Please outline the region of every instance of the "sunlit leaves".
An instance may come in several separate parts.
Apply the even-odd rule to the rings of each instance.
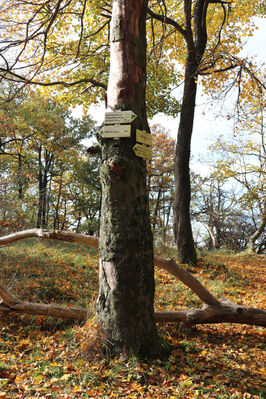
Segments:
[[[4,107],[2,113],[5,121],[9,121],[1,133],[1,172],[3,169],[3,176],[1,198],[3,205],[1,211],[1,230],[9,231],[31,227],[35,227],[37,218],[36,212],[40,202],[40,195],[41,189],[47,203],[47,221],[51,227],[68,226],[83,218],[92,219],[93,229],[97,231],[97,223],[94,218],[99,208],[99,187],[94,180],[92,187],[97,191],[93,194],[89,187],[90,183],[88,174],[97,175],[95,163],[92,168],[86,163],[81,141],[94,133],[94,123],[87,115],[80,120],[73,117],[66,107],[58,104],[49,99],[38,95],[29,91]],[[91,200],[90,204],[85,206],[83,202]],[[80,201],[82,206],[75,205]],[[84,178],[79,177],[83,173]],[[94,201],[97,205],[93,206]]]
[[[12,56],[17,67],[16,73],[27,79],[33,79],[45,84],[61,81],[66,84],[71,83],[77,79],[82,83],[79,89],[79,94],[91,90],[88,79],[92,78],[104,83],[107,75],[101,76],[106,71],[108,63],[108,25],[109,17],[101,16],[103,2],[63,1],[54,1],[29,3],[11,0],[7,2],[1,2],[1,11],[0,18],[2,22],[2,31],[5,36],[1,44],[1,53],[9,63]],[[66,91],[62,88],[62,94],[66,100]],[[71,101],[75,100],[75,92]],[[13,47],[16,51],[10,52]],[[84,95],[83,101],[87,99]],[[104,26],[100,30],[99,26]]]
[[[180,110],[180,105],[176,98],[172,94],[173,89],[177,87],[179,83],[178,76],[176,73],[174,64],[169,64],[169,62],[166,66],[162,60],[158,61],[151,59],[148,64],[147,79],[148,82],[146,96],[147,94],[147,109],[148,117],[152,118],[156,114],[160,112],[173,116],[177,116]]]

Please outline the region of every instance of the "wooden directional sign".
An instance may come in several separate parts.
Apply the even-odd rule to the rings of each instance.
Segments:
[[[101,134],[103,138],[111,138],[130,137],[131,133],[131,125],[112,125],[108,126],[105,126],[100,129],[99,134]]]
[[[150,160],[152,159],[152,148],[145,145],[139,144],[137,143],[133,148],[134,151],[136,156],[144,158]]]
[[[148,145],[152,145],[152,138],[151,134],[147,133],[146,131],[142,131],[137,129],[136,132],[136,141],[140,143],[142,143]]]
[[[122,111],[106,112],[105,115],[105,119],[104,124],[106,125],[119,124],[126,123],[130,123],[134,121],[137,117],[138,116],[133,113],[135,112],[128,110],[130,111]]]

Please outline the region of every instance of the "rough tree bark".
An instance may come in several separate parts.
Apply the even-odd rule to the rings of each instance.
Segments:
[[[125,356],[131,354],[143,356],[150,356],[157,355],[163,348],[162,342],[158,336],[155,324],[153,307],[154,291],[153,244],[150,224],[146,183],[146,162],[141,158],[135,156],[133,149],[136,142],[136,128],[148,131],[145,103],[146,65],[146,0],[114,0],[113,5],[111,25],[110,56],[110,70],[107,94],[108,106],[108,111],[123,110],[131,110],[137,115],[137,119],[131,124],[131,137],[116,139],[99,139],[101,150],[101,162],[100,173],[102,188],[102,201],[100,227],[100,238],[99,253],[100,257],[99,286],[99,294],[97,302],[97,314],[106,338],[107,345],[113,354]]]
[[[158,256],[154,256],[154,265],[165,270],[176,277],[181,281],[195,293],[203,303],[202,309],[189,309],[182,311],[160,312],[155,312],[154,317],[157,322],[182,322],[188,326],[199,324],[212,323],[219,323],[226,322],[262,326],[266,326],[266,311],[262,309],[245,307],[241,305],[235,304],[225,299],[218,300],[193,276],[181,266],[177,264],[172,260],[164,259]],[[91,310],[82,308],[66,307],[51,304],[34,303],[21,301],[13,296],[0,284],[0,296],[2,300],[0,304],[0,311],[5,312],[14,312],[38,315],[46,315],[65,318],[85,320],[93,315]],[[87,245],[94,247],[98,247],[99,242],[98,238],[72,232],[54,231],[48,231],[37,229],[32,229],[15,233],[4,237],[0,237],[0,246],[9,244],[19,240],[31,237],[36,237],[44,239],[51,239],[69,242],[74,242]]]

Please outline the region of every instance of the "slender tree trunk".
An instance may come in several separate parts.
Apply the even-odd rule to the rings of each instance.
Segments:
[[[213,249],[218,248],[218,244],[217,240],[214,230],[213,226],[214,227],[212,223],[208,223],[210,224],[206,224],[208,225],[206,226],[209,233],[211,242],[210,249]]]
[[[39,198],[38,209],[37,224],[37,228],[46,228],[46,219],[47,197],[47,182],[48,184],[47,175],[47,171],[46,164],[44,167],[42,160],[42,146],[40,145],[38,152],[38,163],[39,173],[38,178],[39,182]]]
[[[66,225],[67,215],[67,200],[65,200],[64,203],[64,209],[63,220],[61,226],[61,228],[59,229],[64,230],[68,227]]]
[[[49,183],[49,187],[47,191],[47,198],[46,215],[46,225],[48,228],[49,223],[50,205],[52,192],[52,188],[53,172],[53,163],[52,166],[50,176]]]
[[[18,199],[21,200],[23,199],[23,180],[22,163],[22,157],[20,152],[18,155]]]
[[[62,191],[63,175],[64,171],[62,170],[60,175],[59,188],[57,199],[56,207],[55,211],[54,222],[54,229],[59,229],[59,211],[61,196]]]
[[[175,169],[174,167],[175,183],[174,212],[174,233],[178,250],[180,263],[196,263],[197,257],[192,232],[190,217],[190,202],[191,196],[190,173],[189,165],[190,157],[191,138],[193,128],[195,104],[197,85],[194,74],[196,69],[193,55],[189,53],[187,61],[183,99],[180,116],[180,121],[177,140],[175,158]]]
[[[46,222],[46,218],[47,200],[47,189],[48,181],[47,170],[45,169],[43,174],[43,178],[42,195],[42,209],[41,222],[41,226],[42,228],[46,228],[47,227]]]
[[[173,201],[173,193],[172,189],[170,193],[169,204],[167,214],[166,224],[167,226],[169,225],[171,212]]]
[[[135,137],[136,128],[144,130],[148,130],[145,105],[146,61],[146,0],[114,0],[112,13],[110,73],[107,97],[109,110],[132,110],[138,117],[131,125],[131,137],[118,139],[100,139],[102,155],[100,173],[102,188],[102,199],[100,233],[100,270],[99,275],[100,283],[97,304],[97,312],[106,340],[106,344],[111,352],[122,357],[126,357],[131,354],[139,356],[156,356],[162,349],[162,343],[158,336],[155,324],[153,307],[154,287],[153,246],[148,207],[148,199],[146,183],[146,164],[144,160],[134,155],[133,148],[136,142]]]
[[[155,230],[157,223],[158,225],[157,219],[159,207],[161,194],[161,189],[158,190],[157,198],[156,202],[155,207],[153,218],[153,230]]]
[[[77,220],[77,225],[75,230],[77,234],[78,232],[79,234],[79,230],[81,223],[81,211],[79,211],[78,216],[76,220]]]
[[[261,236],[265,229],[266,223],[266,198],[264,201],[264,211],[262,215],[260,224],[256,231],[250,236],[248,240],[247,249],[250,251],[254,251],[255,245],[255,241]]]
[[[42,169],[43,169],[42,165],[41,154],[42,150],[42,146],[40,146],[38,150],[38,179],[39,193],[38,210],[36,227],[39,228],[41,227],[42,210],[43,200],[42,202],[43,190],[43,173]]]
[[[39,183],[39,200],[38,209],[37,224],[37,228],[47,228],[47,205],[48,207],[47,198],[48,175],[51,166],[53,161],[54,155],[53,153],[49,153],[45,149],[44,160],[44,166],[42,160],[42,145],[40,145],[38,151],[38,163],[39,173],[38,177]]]
[[[183,34],[187,47],[187,52],[183,100],[181,108],[180,119],[177,140],[175,159],[175,189],[176,187],[174,202],[174,232],[179,254],[180,263],[196,263],[197,259],[196,251],[193,238],[190,217],[190,208],[191,190],[189,164],[190,158],[191,138],[193,129],[194,115],[196,101],[197,83],[199,68],[207,43],[207,32],[206,23],[207,9],[210,2],[202,0],[197,0],[193,2],[190,0],[184,0],[185,29]]]
[[[0,214],[2,214],[2,225],[3,227],[6,220],[6,216],[8,207],[7,192],[7,184],[4,180],[2,183],[1,181],[1,189],[0,193],[1,207]]]

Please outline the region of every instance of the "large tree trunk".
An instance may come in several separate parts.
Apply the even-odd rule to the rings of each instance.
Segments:
[[[132,354],[143,356],[150,356],[158,354],[163,348],[156,329],[153,309],[154,289],[153,246],[150,224],[146,180],[146,164],[144,160],[134,155],[133,148],[136,142],[136,128],[143,130],[148,130],[145,105],[146,61],[146,0],[114,0],[112,13],[110,71],[108,90],[107,94],[109,110],[131,110],[137,115],[137,119],[132,124],[131,137],[117,139],[100,139],[102,158],[100,173],[102,188],[102,200],[100,230],[100,269],[99,276],[100,282],[97,306],[97,313],[106,339],[106,343],[111,352],[118,355],[126,356]]]

